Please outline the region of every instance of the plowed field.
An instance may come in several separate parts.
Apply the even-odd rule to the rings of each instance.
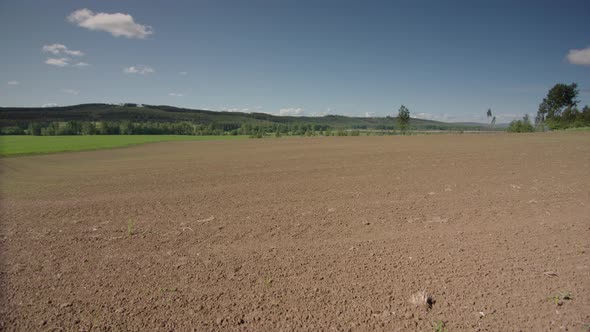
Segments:
[[[431,330],[440,321],[451,331],[584,331],[590,323],[590,133],[508,134],[392,137],[338,137],[158,143],[119,149],[1,159],[0,288],[0,330],[45,331],[135,330],[188,331],[192,330],[305,331]],[[424,290],[433,297],[432,308],[417,307],[408,301],[413,293]]]

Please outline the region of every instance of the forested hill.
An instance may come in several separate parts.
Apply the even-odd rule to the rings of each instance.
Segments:
[[[328,115],[320,117],[310,117],[278,116],[262,113],[222,112],[194,109],[188,109],[162,105],[146,105],[126,104],[122,105],[104,104],[83,104],[74,106],[52,107],[36,107],[26,108],[0,107],[0,125],[3,127],[32,122],[73,121],[105,121],[114,122],[119,121],[142,122],[173,122],[188,121],[195,124],[210,125],[210,124],[239,126],[246,123],[263,125],[282,124],[308,124],[326,126],[333,128],[368,129],[392,129],[395,125],[395,118],[390,117],[380,118],[351,117],[336,115]],[[426,130],[447,130],[451,129],[464,130],[484,130],[488,129],[487,125],[475,123],[449,123],[411,118],[410,125],[413,129]]]

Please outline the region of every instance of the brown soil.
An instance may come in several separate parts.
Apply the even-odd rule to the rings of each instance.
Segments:
[[[452,331],[530,331],[559,330],[583,331],[590,322],[590,133],[548,133],[515,135],[453,135],[401,137],[350,137],[159,143],[123,149],[0,159],[2,220],[0,229],[1,277],[0,330],[248,330],[252,331],[327,330],[430,330],[440,320]],[[432,307],[411,305],[410,297],[421,290],[432,296]],[[560,294],[571,293],[571,299],[553,299]]]

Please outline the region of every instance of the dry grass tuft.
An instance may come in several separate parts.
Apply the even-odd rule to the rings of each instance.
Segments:
[[[429,294],[424,290],[415,293],[410,296],[409,302],[417,307],[422,307],[431,308],[433,303],[433,299],[431,295]]]

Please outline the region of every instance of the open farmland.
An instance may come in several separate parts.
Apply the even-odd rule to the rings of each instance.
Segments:
[[[0,330],[246,330],[250,331],[319,330],[429,330],[441,320],[449,330],[510,331],[583,331],[590,322],[590,132],[524,134],[520,135],[450,135],[397,137],[341,137],[157,143],[119,149],[1,159],[0,290]],[[430,309],[409,304],[411,294],[424,290],[431,294],[434,302]]]

